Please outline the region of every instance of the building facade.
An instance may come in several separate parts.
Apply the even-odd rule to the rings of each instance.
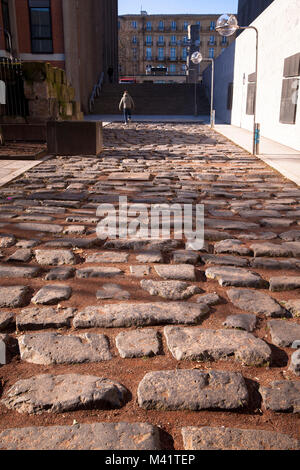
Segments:
[[[23,61],[35,61],[48,62],[52,65],[66,70],[68,79],[76,90],[76,99],[81,102],[83,109],[87,112],[88,99],[102,72],[106,74],[108,67],[112,67],[114,71],[114,79],[117,80],[118,56],[117,5],[117,0],[0,0],[0,57],[12,57],[19,58]]]
[[[221,38],[215,29],[216,21],[220,15],[149,15],[144,11],[139,15],[123,15],[118,17],[119,41],[119,71],[120,77],[145,77],[151,67],[167,67],[169,78],[182,77],[185,81],[188,53],[189,55],[188,26],[194,24],[200,27],[200,41],[199,48],[204,58],[215,58],[231,44],[233,38]],[[207,67],[207,63],[202,62],[200,72]]]

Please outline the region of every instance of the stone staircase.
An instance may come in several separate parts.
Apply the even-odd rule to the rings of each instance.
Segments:
[[[119,103],[124,90],[128,90],[135,103],[135,108],[134,113],[138,115],[144,114],[149,115],[194,115],[194,84],[158,84],[146,83],[144,84],[106,84],[99,98],[96,99],[93,114],[119,114]],[[209,104],[205,92],[205,88],[201,85],[197,85],[197,93],[198,115],[210,115]]]

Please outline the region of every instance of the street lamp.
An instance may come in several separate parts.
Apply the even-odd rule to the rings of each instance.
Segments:
[[[258,71],[258,32],[257,28],[253,26],[249,26],[243,27],[238,25],[237,18],[233,15],[224,14],[217,19],[216,29],[220,35],[228,37],[232,35],[239,29],[251,29],[255,30],[256,34],[256,58],[255,71],[256,79],[255,84],[254,109],[254,120],[253,143],[253,155],[259,155],[260,130],[260,125],[256,121],[257,99],[257,93]]]
[[[191,60],[193,63],[193,64],[197,66],[195,69],[195,91],[194,95],[195,111],[195,115],[196,117],[198,113],[197,108],[197,89],[198,71],[198,66],[201,62],[203,59],[203,58],[200,52],[198,50],[191,55]]]
[[[192,62],[197,65],[201,63],[201,61],[210,61],[212,64],[211,86],[211,91],[210,116],[210,120],[211,128],[215,127],[214,126],[214,108],[213,110],[214,102],[214,59],[212,58],[203,58],[201,52],[197,51],[192,54],[191,59]],[[195,92],[195,98],[196,96],[196,90]]]

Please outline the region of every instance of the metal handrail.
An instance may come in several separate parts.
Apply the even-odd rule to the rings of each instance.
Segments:
[[[100,96],[100,92],[102,91],[102,88],[104,80],[104,72],[102,72],[100,76],[99,80],[95,86],[94,87],[91,96],[89,100],[89,112],[91,113],[93,109],[95,100],[95,98]]]

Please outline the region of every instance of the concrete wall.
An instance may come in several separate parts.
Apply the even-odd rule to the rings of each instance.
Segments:
[[[216,111],[216,119],[227,123],[231,123],[231,110],[227,110],[228,85],[233,82],[233,78],[235,58],[235,41],[215,60],[214,94],[214,108]],[[209,99],[211,95],[211,72],[212,68],[210,64],[203,73],[203,83],[206,89],[206,93]]]
[[[300,100],[298,95],[296,125],[279,123],[283,71],[285,58],[300,52],[300,0],[276,0],[251,24],[258,28],[259,34],[259,44],[257,110],[257,122],[261,124],[261,135],[285,145],[300,150]],[[247,76],[255,71],[255,32],[251,30],[246,30],[237,38],[236,43],[234,75],[234,93],[232,115],[232,124],[249,130],[253,130],[253,116],[246,115],[247,84]]]

